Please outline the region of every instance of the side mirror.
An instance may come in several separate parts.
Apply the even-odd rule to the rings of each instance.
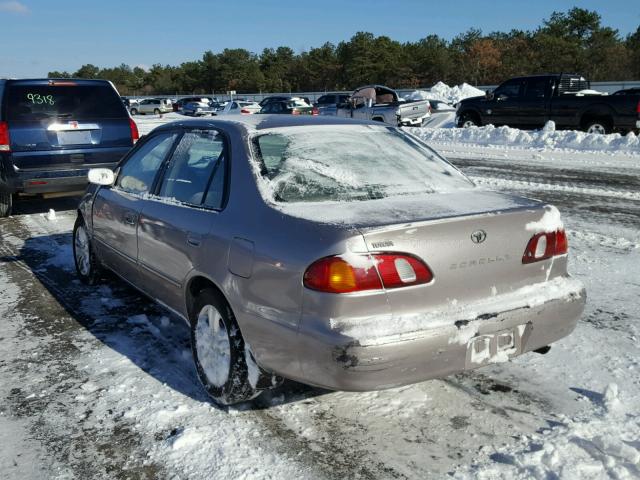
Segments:
[[[112,186],[115,181],[115,175],[113,171],[107,168],[94,168],[89,170],[88,175],[88,181],[92,184],[104,186]]]

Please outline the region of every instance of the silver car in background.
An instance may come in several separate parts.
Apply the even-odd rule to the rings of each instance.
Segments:
[[[173,111],[172,104],[171,100],[167,99],[144,99],[130,107],[130,111],[131,115],[144,114],[153,114],[158,115],[166,113]]]
[[[159,127],[139,142],[114,171],[103,169],[90,170],[91,186],[81,202],[73,235],[74,260],[81,280],[96,283],[104,266],[182,318],[190,325],[193,356],[198,376],[209,395],[218,403],[229,404],[248,400],[286,378],[329,389],[367,391],[418,382],[504,361],[529,351],[542,351],[551,343],[571,333],[582,313],[586,296],[582,284],[567,274],[567,239],[557,209],[534,200],[477,188],[474,184],[421,141],[399,129],[372,122],[323,117],[253,115],[225,121],[217,119],[176,122]]]

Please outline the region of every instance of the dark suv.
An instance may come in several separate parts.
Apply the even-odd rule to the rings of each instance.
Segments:
[[[53,194],[80,192],[86,187],[88,169],[97,166],[112,167],[125,155],[138,138],[138,131],[135,123],[130,117],[114,86],[109,81],[100,80],[49,79],[31,80],[0,80],[0,217],[9,216],[15,194]]]

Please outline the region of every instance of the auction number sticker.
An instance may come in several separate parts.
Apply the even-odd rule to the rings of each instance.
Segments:
[[[54,99],[52,95],[43,95],[35,93],[28,93],[26,96],[28,100],[30,100],[32,104],[43,104],[54,105],[55,103]]]

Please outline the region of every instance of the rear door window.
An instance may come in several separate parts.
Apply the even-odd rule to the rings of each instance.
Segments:
[[[203,204],[215,208],[219,208],[223,193],[220,186],[224,183],[217,175],[224,175],[224,162],[225,142],[223,137],[217,130],[194,130],[184,134],[175,150],[165,173],[160,187],[159,196],[193,205],[199,205]]]
[[[40,85],[14,84],[8,86],[6,110],[8,121],[38,121],[50,118],[67,118],[75,120],[110,118],[124,119],[128,117],[125,107],[114,89],[108,84],[84,85]]]
[[[525,92],[525,98],[531,99],[535,99],[544,98],[546,93],[549,82],[549,78],[532,78],[527,80]]]

